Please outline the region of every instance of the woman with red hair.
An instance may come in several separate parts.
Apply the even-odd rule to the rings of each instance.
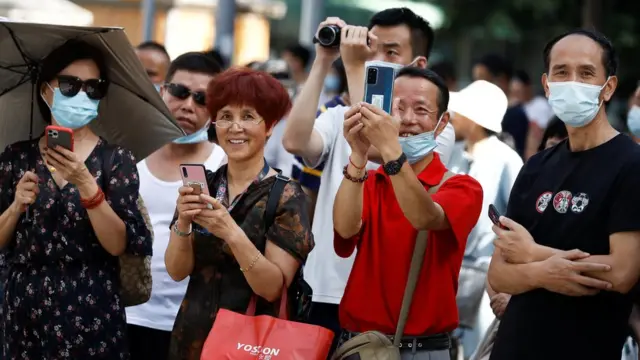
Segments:
[[[189,277],[188,289],[174,325],[170,350],[170,360],[199,360],[204,342],[215,320],[219,308],[244,313],[252,296],[257,295],[257,314],[276,315],[277,304],[284,287],[288,288],[313,245],[305,194],[296,182],[286,182],[282,191],[271,219],[265,219],[267,203],[274,184],[283,181],[264,159],[264,145],[276,122],[285,116],[291,106],[288,93],[278,81],[266,73],[247,69],[230,69],[214,78],[208,86],[206,103],[213,120],[215,140],[227,154],[228,163],[215,172],[207,171],[207,184],[211,195],[194,195],[191,187],[181,187],[169,243],[165,257],[167,271],[174,280],[179,281]]]

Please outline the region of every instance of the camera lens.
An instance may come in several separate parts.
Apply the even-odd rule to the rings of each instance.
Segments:
[[[367,84],[368,84],[372,85],[377,83],[378,71],[376,68],[369,68],[367,72]]]
[[[317,41],[321,46],[326,47],[335,47],[339,46],[340,42],[340,28],[336,25],[328,25],[319,29],[317,36]]]
[[[186,167],[182,167],[182,173],[185,178],[189,177],[188,176],[187,169]]]

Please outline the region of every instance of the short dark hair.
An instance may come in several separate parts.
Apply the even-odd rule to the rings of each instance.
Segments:
[[[301,61],[304,68],[306,68],[311,60],[311,55],[312,55],[310,50],[304,46],[299,44],[293,44],[286,47],[284,51],[292,54],[293,56]]]
[[[204,54],[210,57],[216,61],[222,68],[226,68],[227,66],[227,59],[221,54],[219,50],[215,49],[210,49],[212,50],[205,51]]]
[[[449,61],[441,61],[429,67],[433,71],[446,81],[449,80],[453,81],[457,80],[456,72],[455,67],[453,63]]]
[[[396,78],[402,77],[404,76],[414,78],[422,78],[427,80],[437,86],[438,90],[439,90],[437,98],[438,113],[438,117],[442,116],[443,113],[447,111],[449,100],[449,91],[443,79],[435,72],[429,69],[424,69],[417,67],[411,67],[403,67],[397,74]]]
[[[507,80],[511,80],[513,73],[513,68],[510,61],[505,57],[501,55],[493,53],[491,53],[483,56],[476,61],[476,65],[481,65],[485,67],[493,77],[504,76]]]
[[[346,70],[342,61],[339,57],[332,65],[333,68],[336,72],[338,76],[340,82],[340,86],[338,89],[338,94],[342,94],[346,92],[348,92],[348,82],[346,72]]]
[[[550,53],[555,44],[565,37],[572,35],[581,35],[589,38],[598,44],[602,49],[602,62],[607,76],[613,76],[617,74],[618,63],[617,54],[614,46],[610,40],[603,34],[595,30],[581,29],[573,29],[555,37],[547,43],[543,51],[545,71],[550,71]]]
[[[373,15],[367,28],[371,29],[375,26],[388,27],[403,25],[408,26],[411,32],[412,50],[414,56],[424,56],[428,58],[432,50],[435,39],[435,34],[428,21],[416,14],[408,8],[405,7],[401,8],[392,8],[381,11]]]
[[[517,70],[514,74],[513,78],[517,80],[525,85],[531,85],[531,79],[527,72],[523,70]]]
[[[135,48],[138,50],[148,50],[157,51],[161,53],[167,57],[170,61],[170,57],[165,47],[161,44],[157,42],[153,41],[146,41],[141,43]]]
[[[181,55],[171,62],[166,77],[166,81],[170,82],[175,73],[180,70],[205,74],[210,75],[217,75],[223,71],[222,67],[215,60],[201,52],[189,52]]]
[[[563,139],[568,137],[568,132],[564,123],[555,115],[550,121],[547,126],[544,132],[539,146],[538,151],[541,151],[545,149],[547,140],[554,137]]]
[[[100,72],[100,78],[108,82],[108,72],[105,60],[105,55],[97,48],[85,42],[77,40],[69,40],[49,53],[43,60],[41,66],[36,84],[38,93],[36,99],[39,110],[42,117],[47,123],[51,124],[51,112],[49,107],[40,94],[43,84],[51,81],[64,69],[72,63],[78,60],[91,60],[95,62]]]

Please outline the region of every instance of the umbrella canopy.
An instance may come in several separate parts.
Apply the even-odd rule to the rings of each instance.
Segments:
[[[111,143],[120,145],[132,151],[139,161],[164,145],[185,134],[175,122],[166,106],[149,79],[126,36],[122,28],[77,27],[17,22],[0,21],[0,148],[21,140],[26,140],[42,134],[46,125],[38,109],[36,97],[40,96],[39,89],[35,89],[41,61],[54,49],[62,45],[69,40],[83,41],[101,50],[104,55],[109,74],[110,85],[106,97],[100,101],[98,118],[91,123],[91,129]]]

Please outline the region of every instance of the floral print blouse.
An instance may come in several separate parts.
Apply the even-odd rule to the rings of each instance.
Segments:
[[[188,288],[175,322],[172,334],[169,359],[174,360],[199,360],[204,343],[214,322],[219,309],[223,308],[242,313],[246,311],[253,292],[240,269],[238,264],[225,242],[202,229],[194,225],[194,268],[189,280]],[[233,205],[230,214],[258,249],[264,249],[267,239],[290,254],[302,264],[314,245],[311,229],[306,195],[298,183],[291,181],[286,185],[280,199],[273,224],[267,228],[264,219],[266,202],[276,178],[272,176],[259,181],[255,180]],[[218,192],[219,186],[226,186],[226,164],[216,172],[207,172],[208,188],[212,194],[223,193],[227,196],[225,191]],[[256,314],[277,315],[278,304],[271,304],[260,298],[258,302]],[[229,199],[219,199],[228,207]],[[177,220],[177,212],[173,221]]]
[[[13,237],[3,251],[3,260],[6,273],[3,312],[0,322],[4,336],[3,351],[5,358],[38,359],[129,359],[126,343],[126,324],[124,307],[120,299],[119,261],[102,247],[94,232],[86,210],[81,206],[79,191],[70,183],[61,188],[55,182],[42,158],[37,139],[9,145],[0,157],[0,211],[4,212],[13,201],[16,185],[27,170],[34,170],[39,179],[40,192],[35,203],[29,209],[30,216],[22,215],[17,224]],[[102,138],[87,159],[85,164],[105,193],[108,203],[125,224],[127,240],[127,252],[145,256],[151,255],[152,247],[151,236],[137,207],[139,181],[135,159],[130,151],[107,144]],[[110,161],[109,179],[103,173],[103,161]],[[112,159],[105,159],[107,153],[114,154]]]

